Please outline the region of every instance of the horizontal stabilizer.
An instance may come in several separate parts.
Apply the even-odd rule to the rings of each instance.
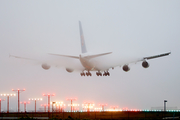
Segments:
[[[107,52],[109,53],[105,53],[93,55],[89,55],[84,58],[90,58],[88,59],[98,57],[105,55],[111,54],[113,52]]]
[[[79,59],[79,57],[77,56],[73,56],[65,55],[55,54],[49,53],[49,55],[59,56],[72,58]]]

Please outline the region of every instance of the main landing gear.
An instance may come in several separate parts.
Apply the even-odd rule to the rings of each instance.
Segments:
[[[96,75],[99,76],[103,76],[101,75],[106,76],[110,76],[110,73],[108,71],[104,71],[103,75],[99,70],[97,73],[96,71]],[[92,75],[89,71],[87,72],[82,71],[84,72],[80,73],[81,76],[92,76]]]
[[[97,77],[98,76],[102,76],[102,74],[99,70],[98,72],[96,72]]]
[[[110,73],[108,71],[104,71],[103,77],[104,76],[110,76]]]
[[[103,76],[110,76],[110,73],[108,71],[104,71]],[[96,72],[97,77],[98,76],[102,76],[102,73],[98,71],[99,72]]]
[[[88,76],[92,76],[92,75],[89,71],[85,73],[83,72],[79,74],[82,76],[86,76],[84,75]]]

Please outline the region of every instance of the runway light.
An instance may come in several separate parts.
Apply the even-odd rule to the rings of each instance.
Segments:
[[[14,96],[14,94],[1,94],[1,96],[5,96],[6,97],[7,95],[7,113],[9,113],[9,101],[10,97]]]
[[[55,94],[51,94],[47,93],[49,94],[43,94],[43,96],[47,96],[48,98],[48,112],[50,112],[50,98],[51,96],[55,96]]]
[[[35,101],[35,113],[36,111],[36,101],[39,101],[43,99],[41,98],[29,98],[30,99],[28,100]]]
[[[41,106],[44,106],[44,112],[46,112],[46,106],[49,106],[45,104],[41,104]]]
[[[19,102],[22,104],[24,104],[24,112],[26,112],[26,104],[29,104],[31,102],[27,101],[29,102],[25,101],[23,102]]]
[[[102,111],[102,108],[94,108],[95,111]]]
[[[20,98],[20,92],[22,92],[26,90],[24,89],[22,90],[18,89],[16,90],[12,89],[12,91],[18,92],[18,112],[20,112],[20,102],[19,104]]]
[[[116,108],[118,108],[118,106],[110,106],[110,108],[111,108],[115,111]]]
[[[84,104],[82,104],[83,108],[87,109],[88,114],[89,116],[90,109],[94,107],[94,103],[92,102],[84,102]]]
[[[72,104],[73,106],[72,102],[77,100],[77,98],[66,98],[67,101],[71,101],[71,118],[72,116]]]
[[[102,110],[104,111],[104,107],[108,105],[106,104],[99,104],[99,106],[102,106]]]

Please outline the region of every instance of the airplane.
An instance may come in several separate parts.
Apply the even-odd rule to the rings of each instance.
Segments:
[[[115,69],[113,68],[117,66],[114,66],[108,67],[104,67],[98,66],[97,62],[92,60],[92,59],[108,55],[112,53],[113,52],[109,52],[98,54],[92,54],[92,55],[87,52],[84,36],[82,27],[81,22],[80,20],[79,23],[80,37],[81,47],[81,51],[82,53],[78,56],[74,56],[58,54],[48,53],[49,55],[56,56],[66,57],[79,60],[81,64],[83,67],[82,72],[79,74],[82,76],[92,76],[91,72],[89,71],[96,71],[96,75],[99,76],[110,76],[109,69]],[[170,54],[171,54],[171,52],[167,52],[167,53],[160,54],[152,56],[147,57],[143,57],[139,59],[128,61],[126,62],[128,63],[123,63],[119,65],[118,66],[122,66],[122,69],[126,72],[128,72],[130,69],[129,64],[133,63],[142,62],[142,67],[147,68],[149,67],[149,63],[146,61],[152,59],[166,56]],[[49,64],[45,63],[44,63],[41,65],[43,69],[48,70],[51,66]],[[21,57],[13,55],[10,55],[10,57],[18,58],[20,59],[33,60],[33,59]],[[66,71],[70,73],[74,71],[74,69],[68,68],[66,68]],[[88,72],[85,72],[86,71]],[[105,73],[102,73],[103,72]]]

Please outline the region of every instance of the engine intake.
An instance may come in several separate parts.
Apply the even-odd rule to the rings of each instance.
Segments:
[[[46,70],[48,70],[51,66],[47,64],[42,64],[42,68]]]
[[[149,63],[147,61],[143,61],[142,64],[142,65],[144,68],[148,68],[149,67]]]
[[[124,71],[127,72],[130,70],[130,69],[128,65],[124,65],[123,68]]]

